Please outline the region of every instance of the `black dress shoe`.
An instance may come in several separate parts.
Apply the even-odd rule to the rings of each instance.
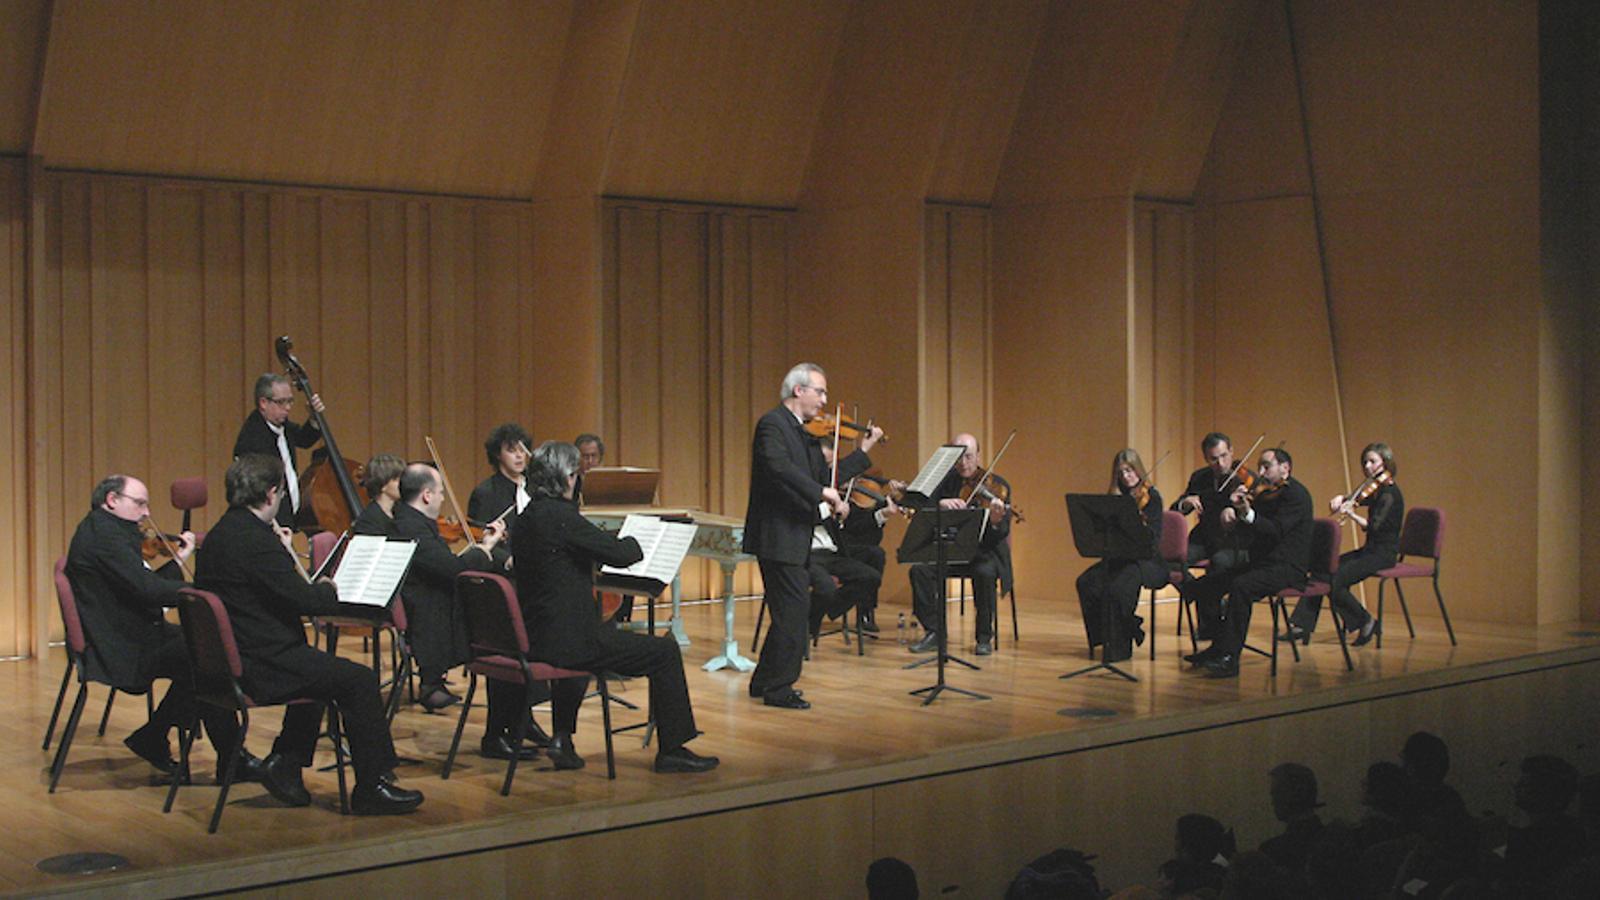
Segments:
[[[1194,653],[1183,656],[1185,661],[1195,666],[1202,666],[1224,654],[1219,648],[1214,645]]]
[[[1376,635],[1381,634],[1381,624],[1374,618],[1370,618],[1360,629],[1360,633],[1355,639],[1350,642],[1350,645],[1358,647],[1363,646],[1370,642]]]
[[[575,752],[571,735],[558,734],[552,738],[548,747],[545,752],[557,770],[575,770],[584,768],[585,760]]]
[[[419,701],[426,712],[433,713],[445,709],[460,702],[460,698],[442,685],[435,685],[430,687],[425,686]]]
[[[804,710],[810,708],[811,704],[807,701],[796,691],[790,691],[785,694],[763,697],[763,705],[788,709]]]
[[[264,783],[264,772],[265,762],[260,758],[245,752],[236,765],[234,779],[234,784],[249,783]],[[223,771],[219,768],[216,778],[219,785],[222,781]]]
[[[177,769],[178,763],[171,755],[169,742],[164,729],[159,730],[148,724],[138,729],[125,738],[124,743],[128,749],[163,773],[169,775]]]
[[[875,634],[880,634],[880,629],[872,616],[862,616],[859,621],[860,630],[864,633]]]
[[[410,813],[419,807],[424,799],[421,792],[400,787],[393,782],[393,775],[386,773],[370,784],[357,784],[351,796],[351,811],[357,815],[394,815]]]
[[[513,755],[513,745],[510,736],[503,735],[487,735],[480,741],[480,755],[486,758],[501,760],[510,760]],[[526,739],[516,753],[517,759],[524,761],[537,759],[539,755],[539,748],[530,744]]]
[[[975,649],[975,655],[980,656],[987,656],[993,654],[993,643],[992,639],[981,639],[977,641]]]
[[[1224,653],[1204,664],[1205,676],[1209,678],[1225,678],[1238,677],[1240,670],[1239,659],[1236,654]]]
[[[1309,645],[1311,633],[1298,625],[1290,624],[1282,633],[1278,635],[1278,641],[1283,642],[1291,643],[1298,641],[1305,645]]]
[[[654,765],[654,770],[659,773],[696,773],[709,771],[717,767],[721,761],[716,756],[702,756],[685,747],[681,746],[673,750],[662,752],[657,755]]]
[[[525,728],[524,739],[525,743],[541,749],[550,746],[552,739],[537,722],[530,712]]]
[[[911,653],[924,653],[935,652],[938,647],[938,633],[934,632],[928,632],[920,639],[912,643],[908,648]]]
[[[295,807],[309,806],[311,801],[309,793],[303,784],[301,766],[295,761],[277,752],[271,754],[263,761],[261,769],[263,784],[271,796],[287,805]]]

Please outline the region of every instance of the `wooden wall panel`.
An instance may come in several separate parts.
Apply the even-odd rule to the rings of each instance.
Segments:
[[[96,479],[115,470],[138,476],[150,483],[156,521],[175,529],[178,515],[167,505],[167,486],[176,476],[204,475],[212,498],[194,524],[203,529],[227,508],[221,480],[257,374],[278,368],[271,342],[287,333],[329,407],[328,418],[346,456],[360,462],[376,451],[420,457],[423,434],[433,433],[459,490],[466,492],[482,475],[481,437],[496,420],[535,421],[518,378],[537,379],[545,364],[536,348],[518,340],[536,311],[527,254],[517,243],[532,237],[527,204],[403,199],[383,195],[303,191],[52,173],[43,177],[44,267],[30,325],[34,357],[27,386],[37,450],[30,464],[40,536],[28,566],[17,567],[37,598],[50,601],[49,564],[62,553]],[[33,622],[54,622],[52,603],[28,611]],[[294,418],[308,414],[300,401]]]
[[[8,487],[0,496],[0,658],[28,654],[33,610],[29,600],[28,562],[31,530],[27,466],[29,458],[28,432],[30,399],[27,393],[27,281],[28,271],[29,175],[26,160],[0,158],[0,371],[5,374],[0,386],[0,445],[8,460]]]
[[[1185,483],[1198,441],[1194,421],[1192,305],[1194,301],[1193,216],[1190,209],[1137,202],[1134,216],[1133,267],[1134,289],[1129,319],[1130,377],[1130,432],[1128,445],[1138,450],[1149,468],[1170,451],[1170,455],[1153,474],[1154,483],[1163,496],[1177,498]]]
[[[662,471],[660,499],[664,505],[693,507],[743,517],[748,497],[750,442],[756,418],[777,403],[777,386],[792,363],[783,333],[787,314],[787,213],[618,200],[604,205],[604,417],[608,464],[659,467]],[[683,589],[690,597],[721,593],[721,572],[709,563],[685,565]],[[739,589],[748,591],[755,580],[753,567],[740,573]]]
[[[36,102],[51,7],[49,0],[3,0],[0,4],[0,69],[0,153],[25,154],[31,150],[36,119]]]
[[[989,238],[990,216],[988,210],[929,204],[927,211],[927,269],[921,349],[924,386],[918,417],[922,459],[958,433],[969,432],[978,437],[986,459],[997,451],[1011,424],[992,421],[991,300],[989,290],[991,276]]]

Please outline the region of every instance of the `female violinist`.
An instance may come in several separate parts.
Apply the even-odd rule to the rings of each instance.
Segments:
[[[1141,588],[1165,586],[1168,582],[1166,565],[1156,556],[1140,560],[1107,558],[1097,561],[1078,578],[1076,583],[1091,653],[1096,646],[1105,645],[1104,661],[1109,663],[1131,658],[1133,643],[1142,644],[1144,639],[1143,619],[1134,613]],[[1151,531],[1152,549],[1159,549],[1164,507],[1159,491],[1147,479],[1147,471],[1138,452],[1130,448],[1119,451],[1113,458],[1109,493],[1134,496],[1140,515]]]
[[[385,537],[400,537],[394,523],[395,507],[400,498],[399,483],[407,464],[401,457],[390,454],[381,454],[372,457],[363,469],[362,486],[371,500],[352,523],[352,533],[360,535],[371,535]]]
[[[1377,442],[1366,446],[1360,455],[1366,478],[1350,496],[1339,495],[1330,500],[1330,512],[1353,519],[1366,533],[1364,546],[1340,555],[1339,567],[1332,580],[1329,598],[1342,617],[1347,630],[1358,635],[1350,644],[1362,647],[1380,631],[1378,621],[1355,599],[1350,590],[1351,586],[1396,563],[1400,530],[1405,511],[1403,495],[1394,480],[1396,467],[1391,449],[1386,443]],[[1308,642],[1319,620],[1321,597],[1307,597],[1299,601],[1283,639]],[[1367,516],[1356,512],[1358,508],[1367,509]]]

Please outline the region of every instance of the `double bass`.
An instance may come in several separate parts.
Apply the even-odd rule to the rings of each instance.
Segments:
[[[317,531],[346,532],[367,501],[357,485],[365,467],[346,461],[339,452],[335,438],[323,414],[311,402],[314,392],[305,369],[292,352],[293,341],[286,335],[276,339],[275,351],[287,374],[307,399],[313,421],[321,433],[326,454],[312,463],[300,476],[300,494],[303,500],[296,525],[309,533]]]

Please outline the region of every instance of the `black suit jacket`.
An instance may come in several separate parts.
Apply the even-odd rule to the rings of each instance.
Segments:
[[[830,473],[818,442],[805,433],[795,415],[781,404],[758,419],[753,439],[750,487],[742,549],[757,557],[793,565],[805,565],[809,553],[812,530],[819,519],[818,505]],[[869,456],[858,450],[839,460],[839,479],[841,483],[871,467]]]
[[[1303,584],[1311,563],[1311,542],[1313,526],[1313,501],[1307,489],[1291,475],[1282,487],[1253,502],[1255,521],[1243,527],[1249,540],[1250,565],[1281,563],[1291,567],[1300,574],[1299,584]]]
[[[475,522],[487,524],[511,507],[511,511],[504,520],[508,537],[496,546],[492,554],[497,567],[495,571],[501,571],[511,556],[509,538],[519,514],[513,506],[516,500],[517,485],[497,470],[489,477],[477,485],[470,496],[467,512],[468,517]]]
[[[407,602],[438,604],[450,609],[455,608],[455,579],[460,573],[471,570],[499,572],[487,554],[479,548],[471,548],[457,556],[440,536],[437,522],[408,504],[395,505],[394,525],[399,537],[416,541],[416,548],[402,590]],[[453,615],[452,660],[464,662],[467,657],[467,640],[464,617]]]
[[[86,663],[90,676],[107,681],[121,690],[144,692],[153,673],[156,656],[165,640],[163,609],[176,604],[178,592],[184,585],[179,565],[171,561],[154,573],[146,565],[140,551],[141,537],[137,523],[126,521],[103,509],[95,508],[80,522],[69,545],[66,568],[89,645]]]
[[[351,524],[351,532],[357,535],[378,536],[388,538],[396,538],[400,537],[393,519],[375,501],[367,504]]]
[[[574,501],[537,497],[525,507],[512,539],[518,592],[534,659],[559,665],[576,665],[596,658],[600,653],[599,635],[602,627],[594,600],[594,571],[597,564],[625,566],[644,558],[637,540],[604,532],[582,517]]]
[[[1002,592],[1013,591],[1014,579],[1009,540],[1011,514],[1009,509],[998,523],[992,522],[987,525],[979,551],[993,554],[998,564]],[[908,506],[919,509],[927,509],[937,505],[940,500],[962,496],[963,480],[957,468],[952,468],[929,497],[922,498],[910,493],[906,498]],[[990,482],[996,485],[995,493],[1011,496],[1009,482],[1000,475],[991,473]]]
[[[1238,481],[1237,477],[1229,483],[1227,491],[1217,491],[1218,478],[1209,466],[1193,471],[1185,488],[1170,507],[1178,512],[1178,504],[1184,496],[1195,495],[1200,498],[1203,510],[1200,514],[1196,525],[1191,532],[1191,540],[1199,541],[1209,549],[1216,550],[1223,534],[1220,519],[1222,508],[1229,506],[1228,497],[1233,487]]]
[[[218,594],[228,611],[243,662],[244,684],[255,700],[269,702],[296,696],[327,669],[333,657],[306,644],[303,616],[354,614],[355,607],[341,607],[332,583],[306,583],[269,523],[262,521],[246,507],[231,508],[213,525],[196,557],[195,586]]]
[[[233,458],[253,453],[279,458],[277,438],[259,411],[255,410],[248,415],[240,428],[233,450]],[[284,434],[290,449],[291,461],[295,463],[286,474],[286,478],[298,478],[298,464],[295,460],[295,448],[310,448],[322,439],[321,432],[311,420],[302,425],[286,420],[284,426]],[[295,510],[291,508],[286,487],[282,487],[284,498],[277,514],[277,521],[286,527],[294,527]],[[307,499],[302,498],[302,505]]]

